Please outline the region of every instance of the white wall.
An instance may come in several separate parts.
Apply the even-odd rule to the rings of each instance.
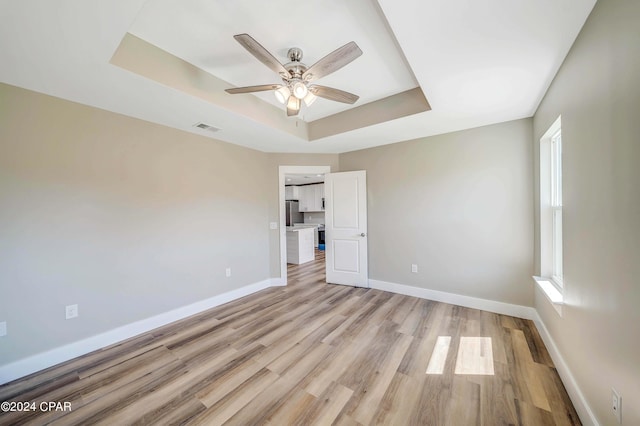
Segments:
[[[267,181],[267,154],[5,85],[0,85],[0,321],[7,321],[8,335],[0,339],[0,367],[14,361],[269,278],[269,197],[272,192]],[[65,321],[64,306],[79,303],[80,318]],[[232,267],[232,277],[225,278],[225,267]]]
[[[640,425],[640,419],[640,300],[640,1],[598,1],[534,117],[534,148],[538,159],[539,139],[558,116],[562,116],[563,174],[563,235],[565,303],[561,317],[551,308],[543,295],[536,294],[536,307],[599,422],[604,425],[617,425],[610,408],[612,387],[623,395],[623,425]],[[536,208],[536,228],[539,229],[539,204]],[[540,260],[537,254],[536,269],[540,270]],[[539,251],[539,238],[536,238],[536,255]]]
[[[533,213],[532,128],[530,118],[474,129],[352,152],[340,155],[340,171],[367,170],[369,242],[369,278],[376,280],[527,306],[533,305],[532,273],[533,269]],[[418,264],[418,274],[411,273],[411,264]]]

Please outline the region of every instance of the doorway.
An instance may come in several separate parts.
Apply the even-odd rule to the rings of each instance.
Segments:
[[[317,177],[317,175],[324,176],[324,174],[331,172],[331,166],[279,166],[279,207],[280,215],[279,219],[280,225],[279,239],[280,253],[281,284],[286,285],[288,276],[287,253],[287,239],[285,192],[285,187],[288,183],[287,180],[287,175],[304,176],[305,175]],[[308,217],[309,223],[315,222],[319,224],[320,212],[304,212]],[[322,266],[324,266],[324,253],[319,253],[320,250],[316,250],[314,263],[317,267],[318,262],[322,262]]]

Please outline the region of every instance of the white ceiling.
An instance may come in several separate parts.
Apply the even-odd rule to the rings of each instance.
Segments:
[[[194,133],[269,152],[316,152],[337,153],[532,116],[596,0],[402,0],[308,0],[303,2],[230,0],[109,0],[55,0],[0,0],[0,81],[6,83]],[[109,62],[127,31],[229,83],[240,86],[278,82],[278,77],[241,47],[231,36],[246,31],[284,63],[288,47],[302,47],[307,66],[348,41],[354,40],[364,52],[361,57],[318,83],[361,95],[355,107],[420,85],[433,110],[312,141],[294,136],[245,116],[117,67]],[[342,111],[349,106],[320,99],[303,114],[307,122]],[[193,127],[199,121],[222,129],[214,134]],[[263,100],[284,109],[275,102],[271,93],[259,94]]]

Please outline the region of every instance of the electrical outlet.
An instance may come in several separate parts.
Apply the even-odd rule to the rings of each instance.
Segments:
[[[65,315],[66,319],[70,319],[78,317],[79,313],[78,310],[78,306],[79,305],[75,304],[74,305],[70,305],[66,306],[65,311]]]
[[[231,268],[229,267],[227,267],[225,271],[226,277],[230,277],[231,275]]]
[[[418,265],[416,264],[412,264],[411,267],[411,272],[413,273],[417,273],[418,271]]]
[[[621,396],[612,388],[611,392],[612,400],[612,411],[617,420],[618,424],[622,424],[621,413]]]
[[[0,322],[0,337],[6,336],[7,334],[7,323],[5,322]]]

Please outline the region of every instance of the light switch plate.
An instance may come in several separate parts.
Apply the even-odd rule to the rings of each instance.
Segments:
[[[7,334],[7,323],[5,322],[0,322],[0,337],[8,335]]]
[[[270,222],[270,229],[274,230],[277,229],[278,229],[278,223],[276,222]]]

